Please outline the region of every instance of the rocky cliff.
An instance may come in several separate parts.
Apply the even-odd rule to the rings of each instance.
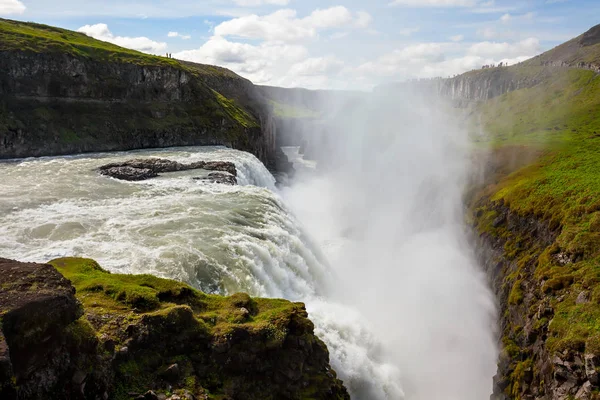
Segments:
[[[33,264],[0,259],[0,398],[7,400],[18,399],[171,399],[243,399],[349,399],[347,392],[330,367],[327,347],[315,335],[303,304],[283,300],[253,299],[244,294],[223,297],[203,294],[184,284],[147,275],[138,276],[110,274],[92,260],[76,259],[59,259],[47,264]]]
[[[225,69],[146,55],[92,39],[82,34],[40,25],[0,20],[0,158],[6,158],[189,145],[225,145],[252,152],[267,163],[274,154],[275,133],[270,109],[252,83]]]
[[[451,78],[443,79],[427,79],[380,86],[376,90],[385,91],[409,91],[416,90],[427,93],[435,93],[454,101],[459,106],[464,106],[474,102],[485,101],[519,89],[531,88],[549,79],[557,72],[567,69],[579,69],[590,70],[600,74],[600,24],[581,35],[544,53],[518,64],[510,66],[494,66],[471,71]]]

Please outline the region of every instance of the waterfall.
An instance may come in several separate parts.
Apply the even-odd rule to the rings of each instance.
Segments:
[[[331,353],[331,363],[357,399],[397,399],[402,397],[397,368],[388,363],[377,338],[359,312],[329,298],[339,278],[332,273],[322,252],[304,232],[284,201],[275,190],[273,177],[259,160],[251,154],[220,147],[190,147],[22,160],[0,164],[4,196],[0,201],[0,253],[3,257],[40,262],[63,256],[90,257],[114,273],[146,273],[187,282],[209,293],[228,294],[243,291],[255,296],[283,298],[305,302],[318,334],[326,342]],[[186,163],[203,160],[233,161],[237,166],[239,187],[193,181],[200,171],[166,173],[158,178],[141,182],[124,182],[100,176],[95,169],[104,164],[146,157],[160,157]]]

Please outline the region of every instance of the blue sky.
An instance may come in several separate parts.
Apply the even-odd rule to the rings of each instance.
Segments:
[[[39,22],[85,32],[89,35],[121,45],[156,54],[173,53],[174,57],[225,66],[260,84],[317,88],[368,88],[380,83],[407,79],[454,75],[483,65],[502,61],[513,63],[535,55],[580,34],[600,22],[600,0],[367,0],[172,0],[132,1],[96,0],[0,0],[0,17]]]

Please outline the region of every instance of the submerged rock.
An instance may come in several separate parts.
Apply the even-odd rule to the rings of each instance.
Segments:
[[[255,299],[243,293],[227,297],[207,295],[179,282],[143,275],[138,276],[111,274],[91,260],[66,258],[55,260],[49,264],[30,264],[0,259],[0,306],[2,321],[0,332],[0,396],[1,400],[40,399],[226,399],[317,399],[347,400],[349,395],[329,364],[329,354],[325,345],[314,333],[314,327],[303,304],[283,300]]]
[[[212,172],[206,177],[201,177],[193,178],[194,180],[199,181],[231,185],[237,185],[237,178],[231,174],[216,172]]]
[[[186,164],[170,160],[157,158],[151,158],[147,159],[137,159],[131,160],[121,163],[113,163],[104,165],[99,168],[100,174],[117,179],[131,181],[138,181],[145,180],[159,176],[159,173],[166,173],[200,169],[225,172],[231,175],[233,179],[229,178],[225,179],[225,174],[214,175],[212,179],[218,183],[237,184],[237,170],[235,164],[231,162],[219,161],[202,161]]]

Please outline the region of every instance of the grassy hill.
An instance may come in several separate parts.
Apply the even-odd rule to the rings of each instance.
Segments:
[[[145,66],[172,67],[200,74],[210,75],[241,79],[238,75],[227,69],[216,66],[181,61],[160,56],[156,56],[121,47],[111,43],[98,40],[81,33],[37,23],[15,21],[0,18],[0,51],[21,51],[48,54],[53,53],[84,57],[94,60],[106,62],[127,63]]]
[[[500,388],[511,398],[518,399],[558,393],[562,381],[553,374],[564,369],[565,379],[573,379],[577,391],[588,378],[583,367],[571,364],[600,354],[600,74],[587,69],[542,66],[543,63],[597,63],[600,59],[600,25],[584,34],[523,64],[503,69],[512,74],[537,74],[537,82],[529,87],[509,92],[476,105],[472,111],[470,128],[482,147],[491,149],[491,163],[497,167],[471,199],[471,218],[484,241],[504,254],[498,265],[500,277],[498,290],[502,309],[502,340],[505,349],[499,365],[503,376]],[[516,159],[521,168],[515,171],[498,165]],[[597,382],[590,386],[590,397],[598,391]],[[490,73],[485,70],[471,73]]]
[[[543,54],[525,62],[524,65],[542,65],[545,63],[563,63],[574,66],[580,63],[588,63],[600,65],[600,25],[596,25],[585,33]]]

